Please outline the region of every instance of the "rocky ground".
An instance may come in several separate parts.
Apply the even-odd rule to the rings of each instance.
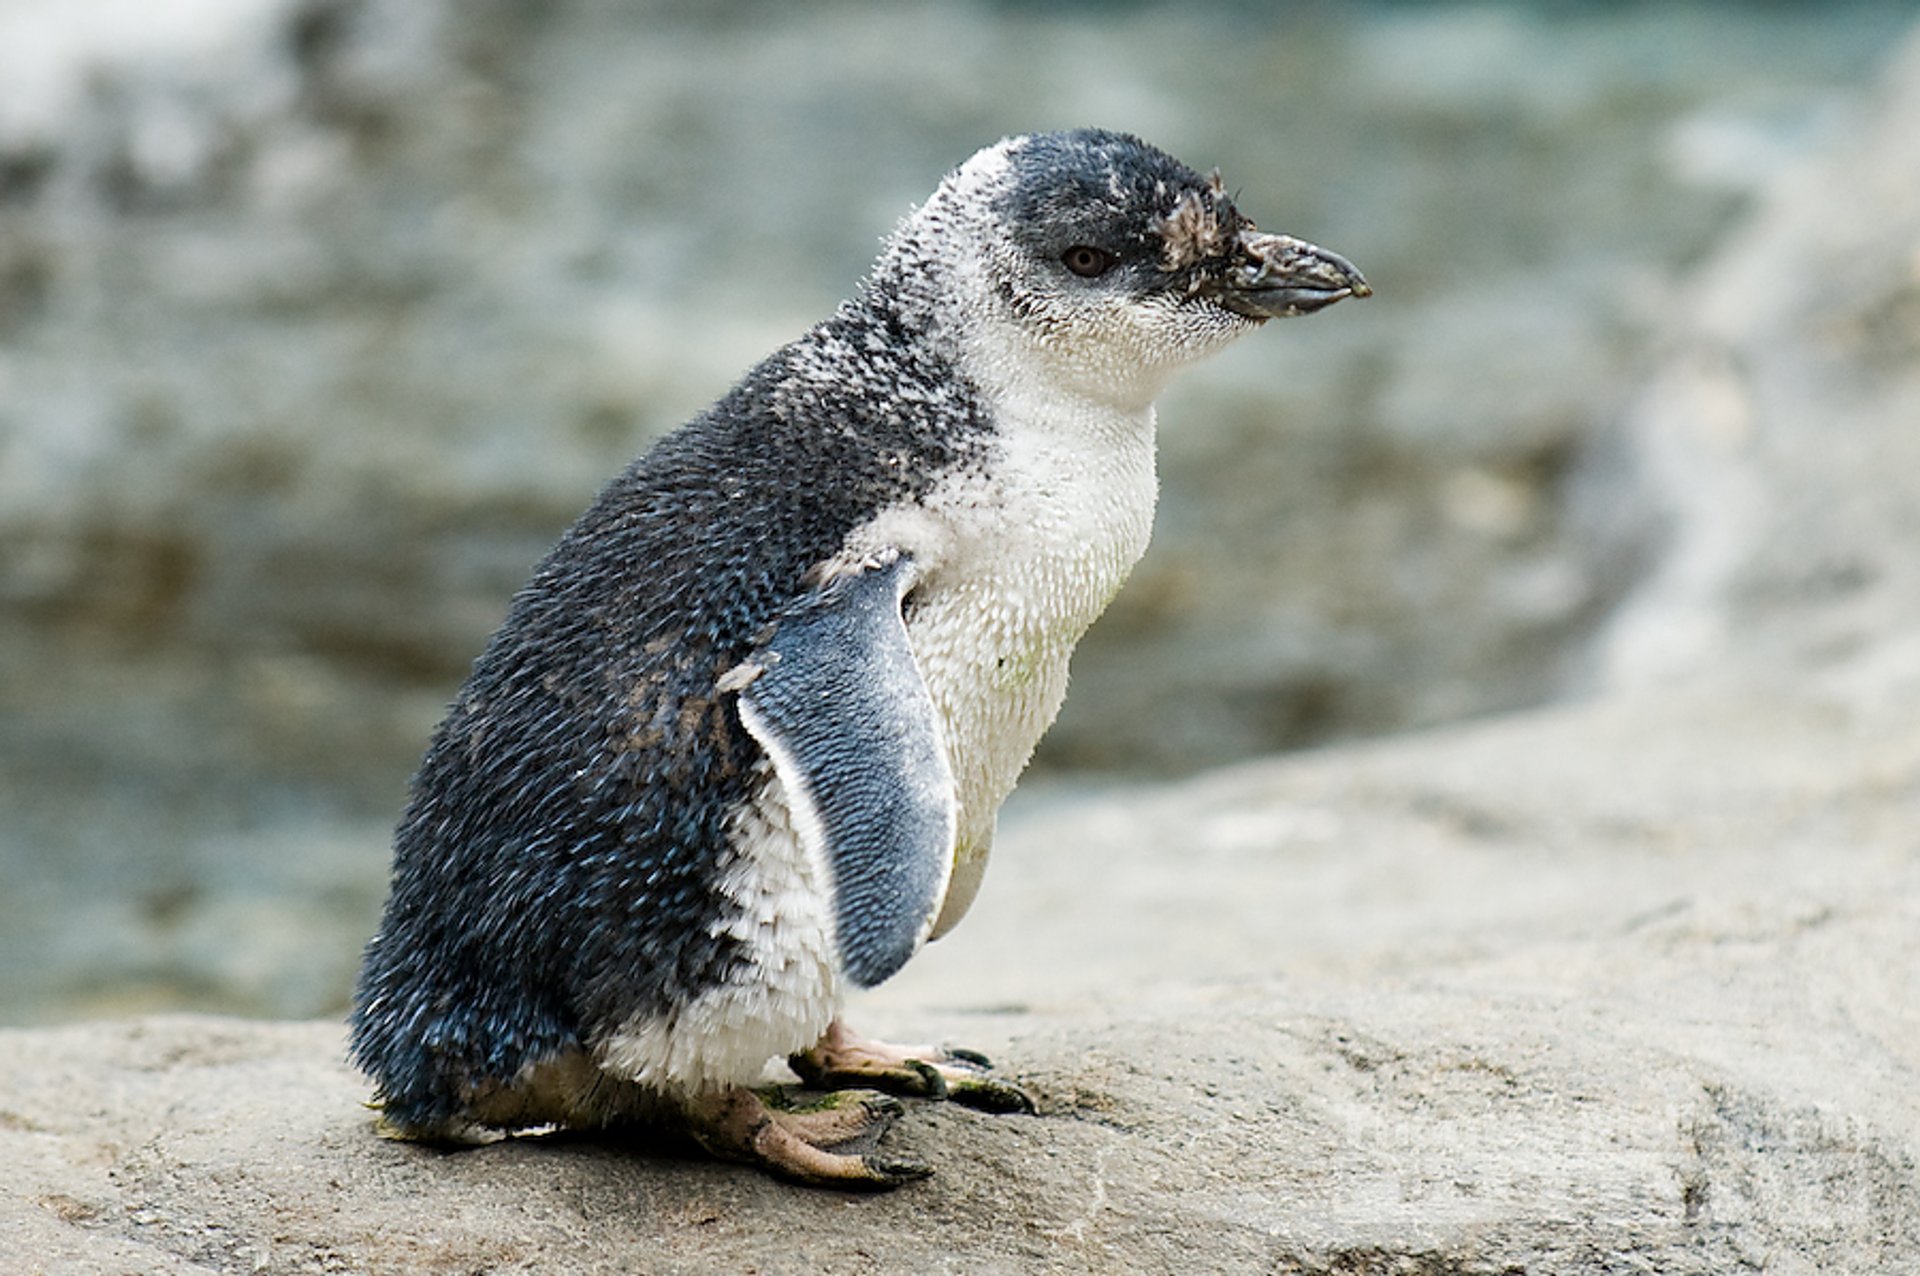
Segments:
[[[376,1140],[337,1027],[175,1016],[0,1033],[0,1155],[9,1167],[0,1244],[9,1270],[132,1272],[938,1272],[1617,1273],[1892,1273],[1920,1266],[1920,869],[1913,847],[1920,728],[1869,727],[1842,708],[1776,689],[1765,695],[1657,694],[1236,770],[1146,795],[1056,802],[1010,837],[977,915],[859,1009],[867,1029],[987,1049],[1041,1101],[1037,1119],[913,1104],[890,1145],[938,1166],[935,1178],[875,1199],[780,1186],[749,1172],[606,1143],[530,1139],[452,1155]]]
[[[1684,279],[1666,338],[1631,400],[1613,459],[1625,514],[1666,528],[1662,548],[1591,637],[1587,696],[1525,714],[1243,764],[1175,785],[1038,798],[1007,829],[980,905],[963,926],[857,1008],[868,1031],[981,1047],[1040,1099],[1035,1119],[914,1105],[889,1139],[939,1172],[888,1197],[856,1198],[779,1186],[747,1172],[594,1141],[522,1140],[451,1156],[375,1140],[335,1024],[162,1016],[0,1032],[0,1267],[28,1271],[1262,1272],[1339,1274],[1890,1273],[1920,1270],[1920,611],[1920,456],[1920,44],[1908,44],[1836,135],[1771,178],[1756,214]]]

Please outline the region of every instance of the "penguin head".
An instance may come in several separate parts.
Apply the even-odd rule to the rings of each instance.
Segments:
[[[1306,313],[1371,290],[1357,269],[1338,255],[1289,236],[1263,234],[1238,210],[1216,174],[1206,178],[1164,152],[1130,135],[1091,129],[1013,137],[982,151],[948,176],[934,196],[897,232],[893,250],[917,257],[930,248],[946,268],[948,286],[962,297],[976,352],[1001,365],[1122,406],[1145,406],[1177,370],[1272,318]]]

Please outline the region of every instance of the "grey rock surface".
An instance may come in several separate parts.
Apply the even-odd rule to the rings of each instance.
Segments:
[[[617,1143],[532,1138],[451,1154],[376,1140],[336,1025],[163,1018],[0,1033],[0,1158],[9,1166],[0,1229],[8,1271],[274,1271],[1662,1273],[1890,1273],[1920,1268],[1920,861],[1911,844],[1920,729],[1870,730],[1832,703],[1673,695],[1589,707],[1236,770],[1149,794],[1060,801],[1010,836],[978,914],[857,1009],[867,1030],[985,1048],[1040,1098],[1037,1119],[914,1104],[889,1140],[938,1166],[936,1177],[883,1198],[845,1198]]]
[[[0,1268],[32,1272],[620,1271],[1489,1273],[1900,1273],[1920,1270],[1920,663],[1913,637],[1920,466],[1915,460],[1920,45],[1907,46],[1875,99],[1823,154],[1778,176],[1758,216],[1706,264],[1620,442],[1628,484],[1670,528],[1658,565],[1592,647],[1595,693],[1583,703],[1220,770],[1172,787],[1031,797],[1006,830],[976,913],[854,1010],[865,1030],[983,1048],[1041,1100],[1032,1120],[915,1104],[889,1139],[939,1167],[936,1178],[885,1197],[849,1198],[783,1187],[743,1171],[595,1141],[527,1139],[450,1155],[375,1140],[335,1024],[154,1017],[0,1033]],[[320,965],[334,959],[289,906],[280,923],[238,910]],[[213,970],[234,928],[203,916],[195,932]],[[295,695],[303,680],[262,678],[254,695]]]

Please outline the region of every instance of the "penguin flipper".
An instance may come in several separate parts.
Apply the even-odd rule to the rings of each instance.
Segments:
[[[909,643],[901,604],[915,577],[910,557],[900,556],[885,564],[834,579],[789,608],[742,670],[750,678],[738,696],[742,722],[768,754],[784,787],[804,849],[828,865],[833,885],[838,949],[845,974],[860,986],[873,986],[895,973],[927,938],[952,872],[957,820],[956,789],[935,707]]]

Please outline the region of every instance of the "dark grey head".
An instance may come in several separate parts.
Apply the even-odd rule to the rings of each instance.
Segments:
[[[928,203],[901,226],[886,259],[944,262],[948,299],[962,299],[988,356],[1022,363],[1038,355],[1048,375],[1122,403],[1153,397],[1168,374],[1270,318],[1309,313],[1346,298],[1371,292],[1357,268],[1334,253],[1288,236],[1261,233],[1236,207],[1217,176],[1206,177],[1130,134],[1091,129],[1013,137],[980,152],[948,177]]]

